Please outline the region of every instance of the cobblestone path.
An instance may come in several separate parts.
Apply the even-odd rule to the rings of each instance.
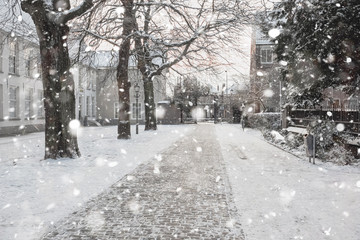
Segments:
[[[46,234],[41,238],[50,240],[57,239],[243,239],[243,235],[235,207],[232,201],[232,196],[218,142],[216,140],[214,126],[209,124],[200,124],[195,126],[194,132],[180,140],[176,144],[160,155],[155,156],[153,160],[140,166],[133,172],[122,179],[100,195],[90,201],[81,209],[59,222]]]

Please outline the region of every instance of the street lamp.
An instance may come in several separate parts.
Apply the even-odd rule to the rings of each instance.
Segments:
[[[136,83],[134,87],[135,92],[136,104],[136,134],[138,134],[138,124],[139,126],[138,118],[139,114],[138,107],[138,99],[140,95],[140,87],[138,83]]]

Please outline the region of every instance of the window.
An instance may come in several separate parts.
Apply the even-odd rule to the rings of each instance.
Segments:
[[[3,52],[4,46],[3,48],[4,42],[4,40],[0,32],[0,72],[4,71],[3,70],[2,63],[3,65]]]
[[[136,119],[136,103],[133,103],[132,106],[132,118],[135,119]],[[138,118],[141,119],[141,103],[138,103]]]
[[[9,45],[9,73],[14,74],[18,74],[18,45],[16,41],[11,41]]]
[[[273,53],[272,49],[268,48],[264,48],[266,49],[261,49],[260,54],[261,59],[261,63],[273,63]]]
[[[79,70],[79,80],[80,92],[83,92],[86,87],[86,69],[82,67],[80,67]]]
[[[341,108],[340,101],[339,99],[334,99],[333,106],[334,109],[338,109]]]
[[[16,118],[18,115],[18,87],[12,86],[10,86],[9,89],[9,118]]]
[[[96,72],[93,72],[94,76],[93,74],[92,83],[92,90],[95,91],[96,91]]]
[[[91,111],[91,107],[90,96],[87,96],[86,99],[86,116],[91,116],[91,112],[89,111]]]
[[[79,119],[82,119],[83,115],[82,117],[82,109],[83,111],[82,107],[83,105],[82,96],[79,96],[79,103],[78,107],[79,115]]]
[[[119,103],[118,102],[114,102],[114,117],[115,119],[119,118]]]
[[[0,121],[3,120],[3,86],[4,85],[0,84]]]
[[[34,68],[33,54],[33,50],[28,50],[26,51],[25,60],[25,76],[30,77],[32,77],[32,72]]]
[[[33,89],[32,88],[26,89],[25,94],[25,110],[24,115],[26,120],[31,120],[29,119],[33,117]]]
[[[93,75],[92,70],[88,69],[85,69],[86,75],[87,76],[86,79],[86,88],[87,90],[91,90],[92,88],[92,77]]]
[[[43,99],[43,90],[38,90],[37,93],[37,98],[38,102],[37,107],[37,116],[39,117],[43,117],[44,115]]]
[[[96,109],[95,97],[90,98],[92,99],[92,116],[95,117],[96,110],[95,107]]]

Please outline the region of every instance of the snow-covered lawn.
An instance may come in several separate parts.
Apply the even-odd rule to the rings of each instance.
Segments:
[[[360,239],[360,168],[348,166],[336,166],[332,164],[326,164],[319,162],[315,165],[309,164],[305,157],[300,159],[277,148],[265,142],[259,132],[248,128],[243,132],[238,125],[219,125],[216,129],[220,142],[235,200],[236,205],[241,216],[241,223],[248,240],[271,239],[327,239],[356,240]]]
[[[142,131],[144,126],[140,126],[139,136],[132,132],[132,140],[117,140],[117,127],[95,127],[81,128],[79,135],[79,145],[82,154],[82,158],[57,161],[50,160],[40,161],[44,154],[44,133],[36,133],[14,138],[12,137],[0,138],[0,240],[15,239],[33,239],[39,236],[46,227],[71,213],[88,200],[97,195],[112,184],[134,169],[140,164],[150,159],[173,144],[177,140],[189,132],[193,126],[188,125],[165,126],[160,124],[158,131]]]

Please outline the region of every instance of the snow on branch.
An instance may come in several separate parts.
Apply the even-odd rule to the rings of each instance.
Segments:
[[[55,9],[55,11],[52,11],[48,12],[47,17],[48,15],[49,20],[57,24],[64,24],[69,21],[81,15],[91,8],[92,8],[93,4],[93,0],[85,0],[79,5],[71,9],[63,11],[56,11],[59,9]],[[47,9],[53,9],[55,4],[54,5],[54,0],[44,0],[44,7]]]

